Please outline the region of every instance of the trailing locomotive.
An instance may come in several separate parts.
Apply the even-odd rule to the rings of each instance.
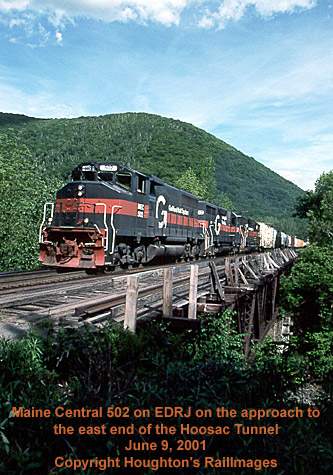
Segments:
[[[159,258],[194,259],[201,257],[211,257],[223,253],[257,250],[260,246],[259,224],[233,212],[200,200],[192,194],[169,185],[156,177],[143,174],[128,167],[112,163],[90,163],[79,164],[72,172],[72,180],[57,192],[55,204],[45,203],[43,221],[40,228],[40,260],[44,265],[61,269],[84,269],[89,272],[122,266],[145,264],[152,262]]]

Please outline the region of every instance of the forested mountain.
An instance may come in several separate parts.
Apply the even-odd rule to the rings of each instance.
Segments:
[[[141,171],[156,175],[170,183],[197,191],[204,198],[219,204],[229,204],[239,212],[257,219],[263,219],[293,234],[300,230],[292,214],[297,197],[302,194],[302,190],[252,158],[245,155],[226,143],[201,129],[180,121],[144,113],[128,113],[70,119],[34,119],[20,115],[0,113],[0,132],[13,137],[22,145],[26,145],[40,165],[41,173],[45,174],[45,180],[49,176],[65,179],[76,164],[85,161],[113,161],[128,164]],[[190,183],[187,183],[189,169],[192,173]]]
[[[10,126],[20,124],[24,122],[34,121],[39,120],[43,120],[41,119],[37,119],[20,114],[4,113],[0,112],[0,126]]]

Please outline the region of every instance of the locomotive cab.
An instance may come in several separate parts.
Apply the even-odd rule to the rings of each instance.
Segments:
[[[66,268],[98,269],[114,263],[115,254],[126,252],[126,239],[133,235],[133,229],[140,234],[140,226],[134,221],[144,218],[145,206],[148,202],[147,193],[149,183],[146,176],[122,166],[115,164],[106,164],[85,163],[75,168],[72,173],[70,182],[58,191],[55,204],[48,204],[44,209],[43,222],[40,229],[40,259],[45,265]],[[116,236],[120,228],[125,241],[125,249],[116,249]],[[142,203],[137,203],[136,195],[140,196]],[[128,217],[133,218],[129,223]]]

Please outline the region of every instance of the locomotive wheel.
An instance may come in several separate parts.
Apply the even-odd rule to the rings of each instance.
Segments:
[[[115,270],[115,266],[113,265],[109,265],[105,267],[105,273],[110,273],[114,271]]]
[[[120,268],[124,270],[132,270],[134,266],[134,263],[130,263],[126,262],[124,263],[120,263]]]
[[[95,269],[85,269],[86,274],[89,275],[99,275],[104,274],[105,270],[105,268],[103,267]]]

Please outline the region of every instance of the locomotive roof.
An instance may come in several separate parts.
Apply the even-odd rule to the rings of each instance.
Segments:
[[[101,166],[117,167],[117,169],[109,171],[126,171],[138,174],[147,178],[162,186],[164,185],[172,188],[181,192],[194,199],[199,199],[195,195],[185,190],[176,187],[172,185],[167,183],[158,177],[153,175],[149,175],[141,172],[134,169],[129,166],[121,164],[114,162],[85,162],[78,165],[75,169],[79,169],[85,166],[94,166],[97,170],[101,170]],[[217,205],[212,205],[215,206]]]
[[[75,169],[79,169],[85,166],[92,166],[96,168],[96,170],[101,170],[101,166],[118,167],[113,171],[118,171],[118,169],[123,170],[127,170],[130,172],[134,172],[143,176],[147,176],[148,177],[149,176],[145,174],[134,169],[130,167],[129,166],[114,162],[96,162],[88,161],[90,162],[85,162],[81,163],[75,167]]]

